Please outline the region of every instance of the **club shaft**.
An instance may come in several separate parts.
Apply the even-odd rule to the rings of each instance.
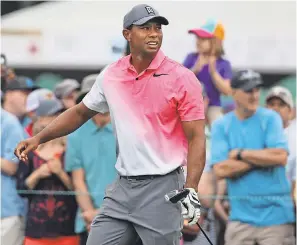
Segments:
[[[199,228],[204,235],[206,239],[207,239],[210,244],[210,245],[214,245],[213,244],[207,235],[202,228],[198,222],[197,223],[197,224]]]

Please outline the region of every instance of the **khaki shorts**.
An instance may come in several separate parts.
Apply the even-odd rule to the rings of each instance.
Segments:
[[[1,244],[4,245],[22,245],[24,240],[24,226],[25,228],[24,222],[24,218],[19,216],[11,216],[13,217],[9,217],[1,219]]]
[[[233,221],[228,223],[227,228],[225,234],[225,245],[253,245],[257,242],[258,245],[295,245],[294,228],[293,224],[288,224],[271,226],[267,227],[258,227],[252,226],[248,224]]]

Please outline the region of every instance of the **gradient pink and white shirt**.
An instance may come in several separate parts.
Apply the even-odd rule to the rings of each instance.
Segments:
[[[101,113],[110,112],[112,122],[117,140],[117,150],[118,155],[116,168],[120,175],[125,176],[152,175],[163,175],[168,173],[180,166],[186,164],[188,147],[187,140],[182,127],[182,121],[188,121],[204,119],[204,107],[202,95],[202,89],[200,83],[192,72],[178,63],[164,56],[163,52],[160,50],[154,59],[146,70],[138,74],[130,62],[130,55],[123,58],[105,68],[99,75],[91,90],[83,99],[83,103],[90,109]]]

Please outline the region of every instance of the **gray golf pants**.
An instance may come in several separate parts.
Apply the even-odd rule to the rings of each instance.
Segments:
[[[143,245],[179,245],[181,232],[183,221],[181,213],[181,207],[180,203],[174,204],[168,202],[164,199],[165,194],[173,190],[183,188],[184,182],[184,175],[182,170],[180,168],[164,176],[151,177],[140,180],[130,179],[123,177],[118,177],[114,183],[107,187],[104,200],[99,213],[93,221],[87,243],[87,245],[135,245],[137,239],[141,238]]]

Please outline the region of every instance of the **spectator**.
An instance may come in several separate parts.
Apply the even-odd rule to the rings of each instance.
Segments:
[[[287,129],[290,123],[292,112],[294,105],[292,95],[289,90],[283,87],[278,86],[274,86],[267,94],[266,99],[266,107],[270,109],[275,110],[281,117],[283,122],[283,126],[286,130]]]
[[[209,101],[209,107],[207,112],[207,116],[210,124],[211,125],[213,121],[222,115],[222,111],[220,98],[220,94],[229,95],[231,91],[230,85],[230,81],[232,74],[231,66],[229,61],[223,58],[224,53],[223,44],[225,33],[223,25],[213,20],[209,20],[204,25],[197,29],[190,30],[189,33],[195,34],[197,37],[197,52],[188,54],[183,64],[194,72],[201,83],[204,84]]]
[[[17,193],[15,175],[18,165],[18,159],[14,157],[14,153],[13,150],[17,143],[24,138],[23,130],[17,118],[13,115],[1,108],[1,239],[3,245],[22,245],[24,237],[24,202]]]
[[[20,76],[18,76],[13,80],[6,84],[6,88],[5,88],[3,108],[14,115],[19,119],[21,123],[24,128],[30,123],[30,119],[26,116],[26,101],[28,94],[39,87],[30,79],[31,78]]]
[[[73,79],[64,79],[61,83],[57,84],[57,85],[54,90],[54,93],[57,98],[61,100],[65,108],[68,109],[75,105],[76,103],[77,96],[79,91],[80,85],[77,80]]]
[[[213,206],[213,201],[212,197],[215,193],[215,181],[213,172],[210,166],[210,137],[211,137],[209,125],[207,121],[206,122],[205,132],[206,138],[206,164],[202,175],[199,182],[198,189],[200,195],[200,199],[202,207],[202,214],[199,220],[199,223],[210,239],[215,245],[216,242],[216,233],[214,217]],[[203,245],[209,245],[209,243],[202,232],[200,232],[198,225],[188,226],[186,219],[184,223],[183,235],[184,245],[196,244]],[[204,111],[207,112],[209,101],[206,94],[205,89],[203,89]],[[185,171],[185,177],[186,175],[186,167],[184,167]]]
[[[213,168],[218,178],[226,178],[228,193],[230,197],[230,214],[225,236],[225,245],[252,244],[264,245],[295,244],[293,223],[295,219],[292,200],[290,196],[290,190],[285,172],[285,166],[287,162],[287,144],[280,116],[274,111],[259,107],[259,87],[262,83],[260,75],[252,70],[244,70],[237,73],[231,83],[233,97],[236,104],[235,111],[227,114],[213,124],[212,133],[211,151]]]
[[[31,120],[31,122],[25,129],[29,136],[32,137],[33,135],[33,126],[36,121],[37,121],[38,117],[36,112],[38,108],[43,102],[44,101],[53,100],[57,100],[55,97],[54,93],[51,90],[42,88],[43,89],[38,89],[30,93],[27,98],[26,103],[26,109],[27,115]]]
[[[68,171],[72,171],[72,175],[75,191],[82,193],[84,193],[76,196],[79,208],[76,219],[75,231],[80,235],[81,245],[85,245],[87,240],[89,227],[93,219],[98,212],[104,196],[106,186],[114,181],[116,174],[115,166],[116,160],[116,145],[109,114],[98,114],[91,119],[73,133],[67,137],[66,168]],[[88,76],[83,79],[82,84],[81,91],[78,97],[77,103],[79,103],[87,93],[91,90],[92,86],[95,82],[97,75],[93,74]]]
[[[74,196],[51,193],[53,191],[68,191],[73,190],[70,173],[65,173],[63,159],[65,148],[62,138],[59,138],[42,145],[28,155],[28,162],[21,162],[17,173],[18,181],[18,188],[27,191],[40,191],[43,193],[23,193],[22,196],[27,197],[29,202],[29,208],[27,218],[25,233],[25,241],[24,245],[79,245],[79,237],[75,235],[74,226],[74,219],[77,208],[77,205]],[[33,126],[33,135],[35,135],[50,123],[61,111],[62,103],[57,99],[55,100],[42,101],[36,111],[38,119]]]
[[[294,104],[291,92],[287,89],[279,86],[274,86],[268,93],[266,97],[266,106],[271,109],[275,110],[281,116],[283,123],[283,128],[284,126],[286,136],[288,140],[289,152],[288,163],[286,166],[287,174],[290,184],[294,190],[294,185],[296,178],[296,142],[295,144],[296,138],[296,125],[290,121],[292,113],[294,109]]]

